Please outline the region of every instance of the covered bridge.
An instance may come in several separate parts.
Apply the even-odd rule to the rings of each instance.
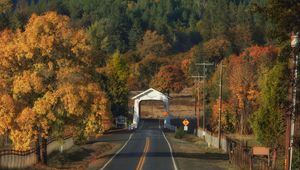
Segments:
[[[169,97],[161,92],[158,91],[152,88],[147,89],[149,90],[144,91],[137,95],[131,98],[134,100],[133,117],[133,125],[136,129],[138,126],[138,125],[140,117],[140,102],[146,100],[156,100],[163,101],[164,109],[167,112],[169,112]]]

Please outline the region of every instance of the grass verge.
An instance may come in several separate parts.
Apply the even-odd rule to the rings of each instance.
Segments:
[[[237,168],[230,164],[228,158],[228,154],[225,153],[217,149],[208,147],[204,140],[193,135],[187,134],[181,139],[177,139],[174,137],[174,133],[165,133],[172,146],[173,150],[173,154],[177,164],[178,168],[182,170],[186,169],[193,170],[237,170]]]
[[[102,155],[107,152],[110,151],[118,145],[116,144],[104,142],[97,142],[97,143],[82,145],[74,145],[73,147],[66,151],[62,153],[61,154],[58,150],[50,154],[48,158],[48,166],[46,166],[38,164],[31,168],[29,169],[38,170],[56,170],[60,169],[71,170],[75,169],[78,170],[83,170],[85,169],[91,164],[95,161]]]

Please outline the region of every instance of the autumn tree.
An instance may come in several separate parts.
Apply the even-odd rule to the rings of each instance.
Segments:
[[[187,77],[190,72],[190,66],[192,62],[190,57],[188,57],[184,58],[181,62],[181,68],[185,75],[186,75]]]
[[[183,71],[179,68],[175,66],[171,65],[166,65],[168,66],[162,66],[159,71],[154,77],[151,82],[151,86],[169,95],[171,91],[172,92],[179,93],[184,88],[185,84],[185,77]]]
[[[222,73],[222,105],[221,124],[222,132],[227,133],[233,133],[237,131],[238,127],[238,116],[236,112],[236,107],[234,104],[234,98],[231,93],[229,85],[230,84],[230,80],[229,78],[231,73],[229,67],[228,69],[229,62],[230,64],[230,59],[226,58],[224,58],[222,62],[218,64],[211,78],[207,83],[206,89],[205,89],[209,95],[207,95],[207,99],[209,103],[211,106],[211,110],[207,110],[212,112],[210,113],[212,114],[208,114],[210,118],[209,117],[210,121],[209,124],[212,131],[217,132],[218,130],[219,111],[220,97],[220,93],[219,89],[220,85],[220,75],[221,63],[223,64]]]
[[[16,149],[21,150],[27,150],[40,133],[44,140],[50,135],[57,137],[63,137],[64,128],[68,125],[73,127],[74,136],[82,136],[86,137],[93,133],[100,133],[103,129],[101,119],[109,118],[108,102],[106,98],[106,95],[92,77],[94,69],[93,60],[90,55],[90,47],[88,43],[87,38],[83,30],[76,31],[70,27],[69,18],[65,16],[58,15],[54,12],[49,12],[41,16],[33,15],[30,19],[24,31],[18,30],[14,33],[10,31],[5,31],[0,34],[0,44],[1,60],[0,65],[1,91],[0,95],[1,99],[0,105],[6,108],[9,106],[10,110],[1,109],[1,118],[7,121],[1,121],[1,133],[7,129],[11,131],[10,136]]]
[[[233,107],[232,109],[230,103],[226,102],[227,101],[222,101],[222,105],[221,124],[221,131],[225,133],[234,133],[237,127],[237,117],[233,111],[232,113]],[[210,118],[210,124],[213,132],[218,132],[218,128],[219,112],[219,108],[220,100],[218,99],[214,102],[213,103],[212,110],[212,114]]]
[[[136,75],[138,79],[139,83],[142,88],[148,88],[151,81],[151,80],[156,73],[157,75],[157,73],[162,65],[164,65],[168,63],[168,59],[166,58],[159,57],[155,55],[151,54],[150,54],[146,56],[140,61],[136,64]]]
[[[209,60],[214,62],[217,63],[221,60],[228,54],[229,54],[230,47],[230,43],[228,40],[220,38],[215,38],[217,39],[212,39],[208,41],[203,44],[203,49],[205,54],[209,59]]]
[[[250,128],[248,124],[248,119],[251,113],[255,111],[258,105],[257,99],[259,92],[257,81],[259,76],[259,70],[262,70],[262,68],[267,68],[272,66],[274,62],[277,55],[277,50],[272,47],[261,47],[255,46],[246,49],[240,56],[231,56],[229,64],[229,69],[230,73],[229,78],[229,88],[235,101],[237,108],[237,113],[239,118],[240,134],[246,134],[250,132]]]
[[[165,38],[157,33],[158,32],[147,30],[144,35],[140,43],[137,44],[137,48],[140,55],[142,56],[146,56],[150,54],[158,56],[162,56],[166,55],[170,48],[170,44],[166,42]]]

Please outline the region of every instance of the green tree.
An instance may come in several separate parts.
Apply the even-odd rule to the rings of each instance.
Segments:
[[[263,14],[270,20],[272,24],[268,28],[268,33],[271,38],[281,41],[288,40],[291,32],[293,31],[298,32],[300,31],[300,4],[298,0],[291,0],[287,1],[283,0],[267,0],[266,3],[260,3],[262,4],[255,3],[254,6],[254,11],[257,11]]]
[[[12,10],[12,4],[10,0],[0,0],[0,31],[7,27],[8,27],[9,23],[9,17],[8,13]]]
[[[115,49],[116,51],[117,45],[113,35],[115,34],[113,32],[115,29],[114,21],[108,18],[104,18],[98,21],[97,21],[91,25],[88,29],[89,38],[91,42],[92,47],[96,50],[104,52],[107,54],[111,54]]]
[[[272,167],[274,168],[276,163],[277,151],[279,147],[283,137],[285,130],[285,125],[284,112],[282,107],[285,102],[288,92],[288,82],[287,78],[288,72],[287,65],[282,63],[277,63],[272,69],[262,74],[259,85],[261,90],[261,95],[259,99],[260,103],[259,108],[252,116],[250,122],[257,140],[265,146],[273,148],[274,152],[273,156]]]
[[[237,7],[233,9],[231,9],[230,13],[232,13],[234,17],[230,19],[230,26],[229,31],[230,29],[229,39],[231,39],[233,45],[232,49],[233,47],[234,52],[239,53],[245,48],[250,46],[253,42],[252,41],[252,34],[253,36],[255,21],[254,23],[253,17],[249,10],[251,8],[245,3],[241,3],[237,5],[234,5]]]
[[[108,94],[111,104],[111,110],[114,116],[120,115],[123,114],[127,114],[128,108],[127,106],[128,102],[128,95],[129,93],[127,85],[127,81],[129,74],[128,72],[129,70],[128,66],[126,62],[119,52],[115,52],[108,63],[107,67],[106,68],[106,74],[108,79],[107,82],[107,90]]]
[[[135,21],[132,27],[129,32],[128,36],[129,42],[129,48],[132,49],[136,49],[136,47],[137,43],[141,41],[143,37],[143,31],[141,26],[140,23],[136,22]]]
[[[0,0],[0,13],[6,13],[11,10],[12,6],[12,4],[10,0]]]
[[[223,37],[227,35],[229,27],[229,23],[230,23],[228,15],[230,14],[228,8],[228,2],[225,0],[212,0],[214,1],[209,1],[205,2],[205,9],[203,15],[203,19],[198,22],[198,28],[200,32],[204,39],[204,40],[208,40],[212,38]]]

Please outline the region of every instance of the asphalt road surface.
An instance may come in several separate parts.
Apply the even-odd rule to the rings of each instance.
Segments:
[[[161,129],[158,120],[140,120],[139,126],[134,133],[131,134],[126,142],[120,150],[103,166],[101,170],[163,170],[177,170],[170,146]]]

